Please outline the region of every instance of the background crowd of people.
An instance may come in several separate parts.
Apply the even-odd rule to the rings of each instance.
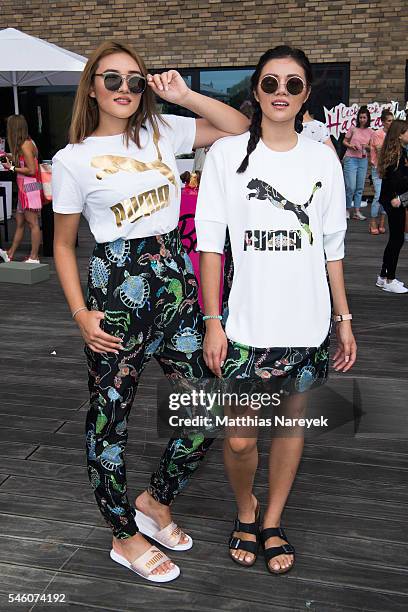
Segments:
[[[374,236],[386,233],[386,217],[388,218],[389,238],[384,253],[382,266],[375,285],[387,292],[401,294],[408,292],[402,281],[395,278],[399,255],[404,242],[408,240],[408,216],[406,212],[406,201],[404,195],[408,190],[408,164],[407,160],[408,126],[407,121],[395,120],[391,110],[384,109],[381,115],[382,128],[375,130],[371,127],[371,116],[367,106],[361,106],[358,111],[355,125],[348,130],[343,140],[344,153],[342,160],[343,171],[346,193],[347,220],[366,221],[367,217],[362,214],[361,210],[364,191],[366,186],[370,162],[370,176],[373,192],[368,229],[369,233]],[[303,134],[309,138],[324,143],[335,150],[328,129],[325,124],[314,119],[307,106],[303,118]]]

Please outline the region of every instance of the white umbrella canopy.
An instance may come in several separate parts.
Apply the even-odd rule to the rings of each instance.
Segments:
[[[0,87],[13,87],[15,114],[19,112],[17,88],[22,85],[38,86],[43,85],[76,85],[79,81],[80,75],[88,59],[44,40],[26,34],[14,28],[0,29]]]

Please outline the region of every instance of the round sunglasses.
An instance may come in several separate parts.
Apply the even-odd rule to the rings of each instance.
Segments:
[[[115,92],[119,91],[124,81],[126,81],[130,92],[134,94],[140,94],[144,92],[146,88],[146,78],[138,74],[124,75],[114,72],[103,72],[105,73],[95,74],[95,76],[103,77],[104,83],[105,88],[109,91]]]
[[[291,76],[286,80],[285,87],[288,93],[292,95],[297,95],[301,94],[306,87],[306,85],[302,78],[297,76]],[[263,91],[268,94],[272,94],[277,92],[279,88],[279,80],[276,76],[272,75],[266,75],[261,81],[260,86]]]

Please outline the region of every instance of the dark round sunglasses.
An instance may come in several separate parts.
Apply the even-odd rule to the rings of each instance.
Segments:
[[[285,87],[288,93],[292,95],[298,95],[302,93],[306,86],[305,82],[299,77],[295,76],[291,76],[286,80]],[[277,77],[273,75],[266,75],[261,81],[260,86],[263,91],[268,94],[272,94],[277,92],[279,88],[279,81]]]
[[[110,91],[114,92],[119,91],[122,85],[124,80],[126,80],[128,87],[130,92],[134,94],[140,94],[144,92],[146,88],[146,78],[138,74],[124,75],[114,72],[107,72],[99,74],[95,74],[95,76],[103,77],[104,83],[105,88]]]

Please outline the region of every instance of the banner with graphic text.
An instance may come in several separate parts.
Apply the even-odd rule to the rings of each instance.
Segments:
[[[361,105],[355,104],[348,106],[341,103],[330,109],[324,107],[325,119],[325,123],[329,130],[331,136],[338,140],[341,134],[346,134],[348,130],[356,125],[357,114]],[[407,117],[407,109],[404,110],[399,108],[399,102],[393,101],[387,103],[374,102],[367,105],[369,111],[371,116],[371,127],[378,130],[381,126],[381,114],[384,109],[389,109],[393,114],[395,119],[400,119],[405,120]]]

